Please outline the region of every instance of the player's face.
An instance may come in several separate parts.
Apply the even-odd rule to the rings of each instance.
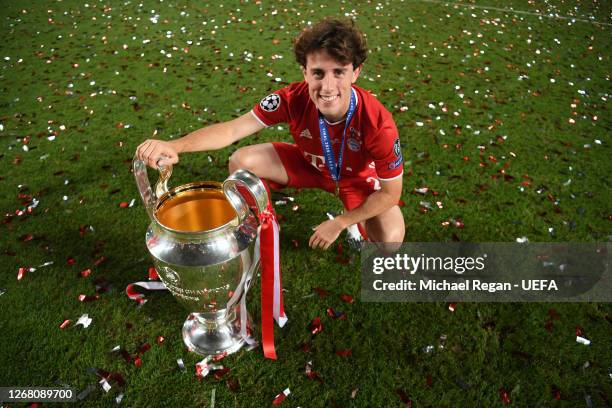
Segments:
[[[302,68],[304,77],[308,85],[310,97],[318,109],[325,117],[328,121],[333,122],[339,121],[344,117],[348,110],[350,100],[351,86],[358,78],[361,68],[354,69],[351,63],[345,65],[337,61],[323,50],[307,55],[306,66]]]

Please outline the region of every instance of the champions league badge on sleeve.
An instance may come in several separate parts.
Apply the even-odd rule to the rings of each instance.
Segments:
[[[277,110],[281,103],[281,99],[279,95],[275,94],[270,94],[261,100],[260,105],[263,110],[267,112],[272,112],[276,110]]]
[[[396,159],[395,161],[388,164],[388,168],[392,170],[400,166],[403,160],[401,149],[400,141],[398,137],[394,143],[394,147],[393,148]]]

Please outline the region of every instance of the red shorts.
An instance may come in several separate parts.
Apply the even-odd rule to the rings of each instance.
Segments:
[[[318,188],[334,194],[336,185],[333,180],[325,176],[313,166],[307,162],[299,148],[294,144],[279,142],[272,142],[273,145],[288,175],[288,180],[287,187],[298,188]],[[358,177],[350,178],[341,178],[339,186],[339,192],[340,198],[345,208],[349,211],[361,205],[369,195],[376,191],[379,181],[376,176],[375,170],[372,170],[372,175],[365,178]]]

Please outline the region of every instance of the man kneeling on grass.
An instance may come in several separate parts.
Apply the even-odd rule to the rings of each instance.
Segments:
[[[233,120],[205,127],[174,141],[147,140],[137,147],[136,156],[152,167],[178,163],[180,153],[221,149],[266,127],[283,122],[288,124],[295,143],[274,142],[253,145],[237,149],[229,159],[229,170],[246,169],[266,180],[274,187],[317,188],[333,193],[341,199],[345,209],[344,213],[315,227],[309,243],[312,248],[329,248],[343,230],[355,224],[371,241],[383,243],[398,243],[403,241],[405,230],[403,216],[397,204],[402,190],[403,161],[398,131],[391,115],[373,95],[354,84],[358,78],[367,55],[365,37],[350,21],[326,19],[300,33],[295,42],[294,51],[305,81],[291,84],[267,96],[249,112]]]

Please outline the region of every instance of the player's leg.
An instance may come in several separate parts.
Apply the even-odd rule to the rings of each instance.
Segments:
[[[369,238],[372,242],[391,243],[400,243],[403,241],[405,233],[405,227],[403,215],[399,207],[396,205],[380,214],[365,221],[365,228]]]
[[[232,173],[238,169],[245,169],[250,171],[259,177],[282,185],[287,185],[289,178],[286,170],[272,143],[264,143],[243,147],[237,150],[232,154],[229,160],[229,172]]]

